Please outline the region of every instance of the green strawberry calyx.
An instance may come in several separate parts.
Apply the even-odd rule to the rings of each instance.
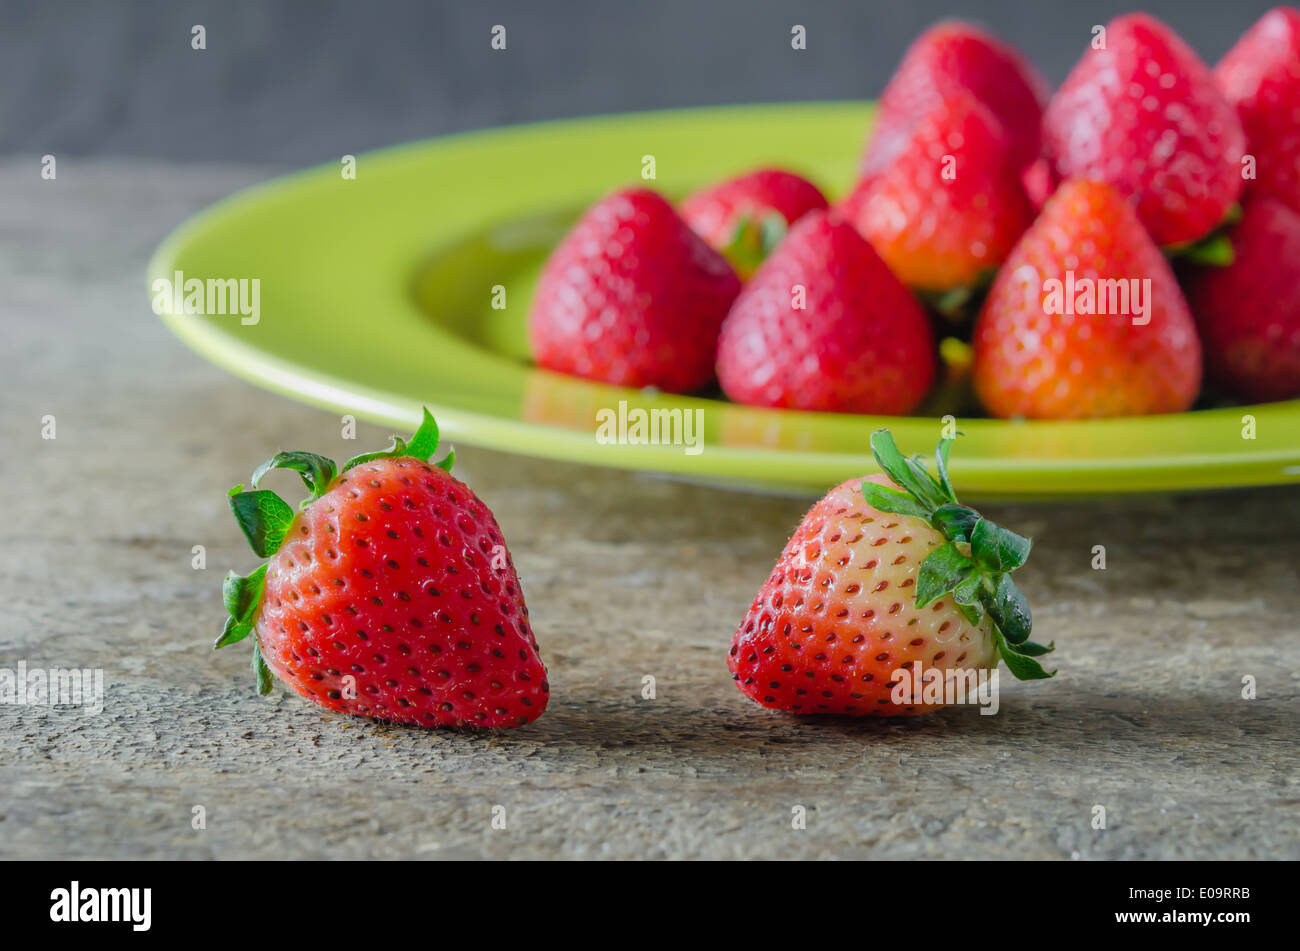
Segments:
[[[276,492],[258,488],[262,478],[272,469],[286,469],[298,472],[309,494],[299,505],[299,511],[324,495],[340,474],[368,461],[384,458],[413,458],[427,463],[438,449],[440,436],[437,424],[429,410],[424,407],[422,423],[409,442],[396,435],[389,450],[361,454],[349,459],[340,470],[333,460],[310,452],[298,451],[279,452],[258,467],[250,477],[251,488],[246,490],[241,483],[228,492],[228,502],[240,528],[256,556],[269,559],[281,549],[296,513]],[[229,571],[223,583],[223,599],[228,615],[221,633],[213,647],[218,649],[243,640],[253,632],[265,585],[268,562],[264,563],[244,577]],[[257,681],[259,694],[268,694],[272,686],[272,675],[261,654],[260,646],[254,636],[252,665]],[[434,464],[449,473],[454,463],[454,450]]]
[[[1031,540],[985,519],[979,512],[958,502],[947,471],[953,436],[942,437],[935,452],[937,477],[932,475],[920,456],[904,457],[886,428],[871,435],[870,446],[878,464],[899,490],[864,480],[862,490],[865,500],[877,510],[922,519],[945,537],[945,543],[930,553],[919,567],[916,584],[916,606],[920,609],[947,595],[972,625],[987,617],[991,620],[997,650],[1012,674],[1019,680],[1046,679],[1056,672],[1047,672],[1035,658],[1051,652],[1055,643],[1044,646],[1030,640],[1032,618],[1028,603],[1010,576],[1029,558]]]
[[[1231,229],[1241,219],[1243,212],[1240,204],[1234,204],[1228,210],[1221,222],[1202,237],[1178,244],[1166,246],[1163,250],[1166,256],[1172,261],[1188,263],[1204,267],[1229,267],[1235,262],[1235,249],[1231,239]]]
[[[780,213],[772,211],[758,215],[743,215],[737,219],[729,243],[722,253],[741,276],[751,275],[772,252],[786,234],[788,227],[786,220]]]

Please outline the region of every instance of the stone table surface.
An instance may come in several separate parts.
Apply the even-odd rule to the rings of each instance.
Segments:
[[[0,162],[0,454],[6,503],[0,537],[0,667],[103,667],[107,688],[103,712],[0,705],[0,857],[843,858],[1127,858],[1300,857],[1300,540],[1300,495],[1293,488],[1082,503],[991,506],[990,515],[1035,536],[1035,556],[1022,575],[1040,639],[1057,641],[1055,681],[1003,686],[1001,714],[985,718],[968,706],[905,722],[799,719],[759,709],[733,687],[723,659],[732,631],[808,503],[460,447],[459,473],[495,511],[516,560],[554,690],[547,714],[524,730],[487,734],[406,729],[325,713],[292,695],[255,696],[244,651],[213,652],[223,572],[255,564],[226,509],[225,490],[278,448],[305,447],[338,456],[384,442],[388,432],[362,425],[357,442],[343,442],[338,418],[253,388],[200,361],[167,332],[149,309],[142,270],[153,246],[181,218],[271,170],[60,161],[57,181],[43,182],[36,155]],[[1091,569],[1091,548],[1106,545],[1107,570]],[[641,699],[643,675],[657,678],[656,700]],[[192,567],[192,546],[206,546],[206,570]],[[56,417],[56,439],[41,438],[44,416]],[[793,807],[806,807],[806,829],[792,828]],[[1257,699],[1242,699],[1244,676],[1257,681]],[[492,828],[495,806],[505,807],[506,829]]]

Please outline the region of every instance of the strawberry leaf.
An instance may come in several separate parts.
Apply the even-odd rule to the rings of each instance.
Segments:
[[[951,592],[969,576],[975,567],[973,560],[959,552],[952,542],[948,542],[930,553],[921,564],[918,574],[915,599],[916,607],[923,608],[942,596]]]
[[[271,692],[273,681],[273,676],[261,653],[260,647],[255,637],[251,665],[256,677],[258,694],[264,696]]]
[[[872,507],[884,512],[927,519],[930,512],[915,501],[910,494],[865,480],[861,487],[864,498]]]
[[[1196,242],[1178,254],[1183,260],[1200,266],[1225,267],[1229,266],[1235,261],[1235,250],[1227,233],[1218,233],[1202,241]]]
[[[936,448],[936,465],[940,486],[950,503],[957,504],[957,499],[947,471],[947,466],[951,448],[955,437],[942,437]]]
[[[254,631],[254,623],[263,594],[268,564],[264,563],[244,578],[230,571],[223,584],[223,601],[229,613],[222,632],[214,644],[214,649],[219,649],[242,640]],[[253,644],[252,665],[257,681],[259,694],[264,695],[270,691],[272,675],[261,654],[258,639],[254,633]]]
[[[300,451],[292,451],[278,453],[258,467],[252,475],[251,486],[256,489],[267,472],[277,468],[291,469],[298,472],[311,495],[301,504],[304,506],[324,494],[337,474],[337,467],[333,460],[313,453]]]
[[[958,504],[950,503],[939,507],[932,513],[931,522],[948,540],[969,542],[971,530],[980,519],[979,513],[969,507]]]
[[[742,278],[751,276],[782,240],[788,228],[785,218],[780,213],[770,212],[757,218],[746,213],[736,220],[730,239],[722,252]]]
[[[873,455],[883,471],[898,485],[911,494],[927,514],[943,503],[935,484],[927,472],[913,461],[905,458],[898,449],[888,429],[881,429],[871,434],[870,443]]]
[[[977,572],[972,572],[953,588],[953,600],[971,625],[978,625],[984,616],[985,610],[980,598],[980,593],[982,589],[982,576]]]
[[[1016,646],[1027,641],[1032,629],[1032,618],[1028,603],[1009,575],[1001,575],[998,581],[995,593],[988,600],[986,606],[990,614],[1001,629],[1008,642]]]
[[[213,646],[216,650],[244,639],[252,630],[254,617],[263,593],[267,564],[264,563],[248,576],[240,576],[231,571],[223,582],[223,599],[228,615],[223,631]]]
[[[357,466],[373,460],[387,458],[398,458],[408,455],[406,441],[394,434],[392,445],[386,450],[379,450],[360,454],[351,458],[344,463],[341,471],[345,473]]]
[[[1031,548],[1031,541],[988,520],[981,518],[972,529],[970,539],[973,556],[986,570],[995,573],[1011,571],[1025,564]]]
[[[1019,653],[1007,643],[1001,632],[995,625],[994,632],[995,643],[1003,661],[1007,666],[1009,671],[1019,680],[1028,680],[1047,679],[1054,676],[1056,671],[1047,672],[1036,660],[1029,656]]]
[[[440,440],[440,434],[436,421],[426,406],[423,410],[423,421],[408,443],[397,435],[393,435],[393,444],[389,449],[361,454],[350,459],[344,465],[342,471],[346,472],[358,465],[377,459],[392,458],[413,458],[427,462],[437,450]],[[445,459],[436,464],[450,472],[450,464]]]
[[[976,294],[976,288],[971,285],[962,285],[937,295],[933,295],[929,303],[944,317],[953,318],[962,316],[967,305]]]
[[[228,494],[230,507],[241,529],[253,550],[259,557],[269,557],[278,551],[294,517],[294,512],[278,495],[268,490],[244,491],[242,485],[235,485]]]
[[[1030,641],[1025,641],[1014,646],[1015,651],[1020,654],[1026,656],[1041,656],[1052,652],[1055,648],[1053,642],[1046,646]]]
[[[761,255],[764,259],[771,254],[784,237],[789,227],[785,217],[778,213],[770,213],[763,217],[759,226]]]
[[[440,432],[436,421],[428,409],[424,406],[421,425],[412,437],[405,449],[405,455],[424,461],[428,461],[438,449],[440,441]]]

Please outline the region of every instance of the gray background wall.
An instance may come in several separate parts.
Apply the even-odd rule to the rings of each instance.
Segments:
[[[105,2],[0,0],[0,153],[44,153],[304,164],[405,140],[489,125],[594,113],[712,103],[871,97],[879,92],[907,43],[935,18],[953,14],[981,21],[1028,52],[1052,82],[1061,80],[1089,40],[1090,27],[1139,4],[1109,0],[1066,3],[1019,0],[874,2],[843,0],[693,2],[689,0],[445,3],[414,0],[124,0]],[[1271,3],[1150,0],[1140,6],[1170,22],[1212,63]],[[508,51],[489,49],[489,30],[498,22],[508,28]],[[808,50],[790,50],[790,26],[807,26]],[[207,50],[190,49],[190,28],[198,22],[207,28]]]

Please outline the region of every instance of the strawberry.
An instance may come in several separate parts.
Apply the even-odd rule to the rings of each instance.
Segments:
[[[1255,178],[1244,183],[1247,194],[1273,196],[1300,213],[1300,11],[1290,7],[1278,7],[1267,13],[1250,28],[1216,66],[1213,76],[1229,103],[1236,108],[1244,129],[1247,150],[1255,159]]]
[[[1042,208],[1059,183],[1054,167],[1046,158],[1040,157],[1024,169],[1021,177],[1022,185],[1032,207],[1036,213]]]
[[[978,27],[954,19],[935,24],[914,41],[879,99],[872,134],[859,171],[868,176],[890,165],[912,137],[917,120],[960,93],[971,94],[990,110],[1006,131],[1013,162],[1019,171],[1039,155],[1039,124],[1047,92],[1046,82],[1018,51]]]
[[[942,292],[979,283],[982,276],[997,269],[1033,216],[1021,182],[1021,168],[1012,155],[1005,132],[993,113],[964,91],[948,97],[918,122],[908,143],[891,164],[869,179],[862,197],[851,197],[846,204],[857,207],[853,222],[903,283],[923,291]]]
[[[928,389],[935,373],[936,348],[925,312],[853,227],[832,212],[816,211],[802,218],[755,274],[735,302],[723,326],[718,345],[718,379],[731,399],[752,405],[838,412],[905,414],[917,405]]]
[[[792,536],[736,632],[727,662],[739,689],[761,705],[794,713],[896,716],[924,713],[943,705],[895,688],[906,679],[926,680],[926,669],[946,678],[960,671],[996,668],[1001,658],[1020,680],[1050,677],[1034,658],[1054,649],[1028,640],[1033,626],[1029,607],[1010,576],[1028,558],[1030,540],[994,524],[957,501],[946,471],[952,437],[943,438],[936,453],[937,480],[916,457],[904,459],[886,429],[870,437],[874,456],[886,475],[850,480],[834,488],[810,510]]]
[[[1157,243],[1171,246],[1199,239],[1222,221],[1242,189],[1239,161],[1245,141],[1236,112],[1216,87],[1209,69],[1169,27],[1147,14],[1130,14],[1113,19],[1105,28],[1104,47],[1088,49],[1048,105],[1043,117],[1043,148],[1061,178],[1089,178],[1112,183],[1137,206],[1141,220]]]
[[[1248,400],[1267,401],[1300,397],[1300,216],[1280,201],[1265,197],[1247,200],[1240,220],[1227,232],[1234,254],[1229,266],[1196,268],[1186,281],[1184,289],[1200,329],[1208,378],[1226,393]]]
[[[236,485],[230,492],[230,506],[256,555],[271,559],[245,578],[230,572],[223,589],[229,617],[215,646],[221,648],[253,635],[253,664],[261,694],[270,692],[272,673],[304,698],[332,710],[418,726],[515,726],[534,721],[546,708],[549,688],[516,572],[494,516],[472,491],[450,474],[453,453],[432,466],[428,461],[439,445],[437,425],[426,409],[423,422],[409,444],[395,436],[392,449],[355,456],[339,472],[332,460],[307,452],[280,452],[253,472],[251,490]],[[273,492],[256,488],[264,475],[275,467],[298,471],[311,494],[296,513]]]
[[[534,360],[547,369],[618,385],[687,392],[711,382],[718,330],[741,284],[727,260],[696,235],[661,196],[642,187],[616,192],[590,208],[552,253],[540,277],[529,316],[528,334]]]
[[[1200,350],[1192,318],[1166,259],[1143,229],[1133,208],[1112,185],[1075,180],[1062,183],[1012,252],[991,287],[973,331],[975,391],[986,408],[996,416],[1058,419],[1177,412],[1187,409],[1196,397],[1201,375]]]
[[[765,168],[702,189],[687,197],[680,205],[680,214],[690,227],[715,249],[726,256],[742,279],[748,278],[784,235],[789,226],[810,211],[827,208],[827,202],[820,190],[806,179],[787,171]]]

